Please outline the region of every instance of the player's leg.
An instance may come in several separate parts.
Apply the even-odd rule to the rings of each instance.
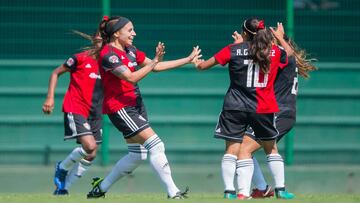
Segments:
[[[84,137],[80,137],[78,138],[78,142],[82,144],[83,148],[90,154],[88,156],[82,159],[76,164],[74,165],[68,175],[67,175],[65,188],[68,190],[72,185],[75,182],[84,175],[87,170],[89,169],[92,164],[92,161],[95,159],[97,151],[97,146],[102,143],[102,124],[103,124],[101,115],[96,118],[88,118],[88,123],[90,124],[93,138]]]
[[[113,184],[123,177],[128,175],[132,173],[143,161],[147,159],[147,151],[142,145],[135,143],[127,143],[128,147],[128,154],[127,154],[120,159],[115,165],[110,172],[104,179],[99,186],[100,190],[103,192],[107,192]]]
[[[109,118],[113,124],[123,135],[126,140],[128,147],[128,153],[118,161],[111,171],[104,179],[100,178],[94,178],[93,184],[93,189],[88,193],[87,198],[93,198],[104,197],[106,193],[116,181],[129,174],[139,166],[147,157],[147,150],[141,145],[129,139],[138,133],[150,127],[147,120],[146,113],[141,114],[136,107],[126,107],[113,114],[109,114]]]
[[[56,167],[55,172],[54,182],[56,186],[56,189],[54,193],[56,195],[68,194],[67,190],[65,189],[66,185],[66,177],[73,166],[77,163],[82,159],[89,155],[88,152],[92,152],[90,150],[86,151],[83,147],[76,147],[65,159],[57,163]],[[77,114],[69,113],[64,113],[64,121],[65,135],[64,139],[76,139],[80,137],[80,136],[85,137],[92,137],[92,134],[90,126],[87,121],[83,116]]]
[[[97,144],[95,139],[93,135],[88,135],[90,136],[82,136],[78,137],[78,142],[82,144],[82,148],[86,151],[88,155],[77,162],[73,165],[66,178],[66,182],[65,187],[66,190],[69,190],[72,185],[80,178],[84,175],[85,172],[89,169],[92,164],[92,161],[95,159],[97,150]]]
[[[254,155],[252,157],[254,165],[254,170],[252,179],[252,183],[256,187],[252,189],[251,196],[253,198],[263,198],[270,197],[274,196],[274,193],[270,186],[267,183],[262,172],[259,164],[257,160]],[[257,140],[255,136],[255,134],[252,128],[248,127],[246,133],[245,131],[245,136],[246,136],[252,139],[254,141],[248,140],[250,145],[252,145],[257,150],[261,148],[261,141]]]
[[[238,120],[235,111],[229,111],[223,110],[220,115],[215,129],[214,138],[221,139],[225,140],[225,153],[222,159],[221,164],[221,172],[224,185],[224,198],[229,199],[233,199],[237,198],[234,182],[236,171],[236,167],[237,155],[239,151],[240,145],[242,141],[242,135],[244,130],[242,125],[238,125]]]
[[[236,171],[236,167],[237,155],[240,147],[240,143],[233,142],[229,141],[225,141],[226,146],[225,153],[222,159],[221,164],[221,172],[224,185],[224,198],[229,199],[235,199],[236,197],[236,192],[234,184],[234,180]]]
[[[258,126],[254,129],[256,137],[262,141],[262,145],[266,154],[267,154],[267,158],[268,166],[272,174],[274,180],[275,186],[275,192],[278,198],[290,199],[294,197],[294,194],[288,193],[285,189],[284,163],[282,157],[278,152],[276,140],[279,134],[276,124],[275,114],[266,114],[264,115],[256,115],[256,119],[254,119],[255,126]],[[281,198],[280,194],[287,194]]]
[[[248,136],[244,136],[243,141],[241,144],[240,149],[238,156],[237,166],[236,171],[237,175],[238,191],[238,198],[241,199],[246,199],[250,198],[250,194],[251,184],[252,179],[254,170],[254,165],[252,157],[252,153],[256,151],[257,147],[252,145],[253,139],[249,138]]]

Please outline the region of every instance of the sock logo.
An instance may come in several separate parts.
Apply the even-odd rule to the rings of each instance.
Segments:
[[[169,166],[169,163],[168,162],[166,163],[161,167],[164,168],[165,168]]]

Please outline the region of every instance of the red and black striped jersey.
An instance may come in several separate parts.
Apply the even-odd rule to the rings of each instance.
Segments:
[[[230,85],[225,98],[223,108],[225,110],[236,110],[248,112],[265,113],[274,113],[279,111],[274,91],[274,83],[279,67],[282,68],[287,65],[287,56],[285,51],[281,48],[279,46],[273,45],[270,53],[271,61],[269,72],[265,74],[261,70],[258,64],[253,62],[248,52],[249,50],[249,44],[246,42],[236,44],[232,44],[225,47],[220,51],[214,55],[215,58],[219,64],[224,65],[228,63],[230,79]]]
[[[103,97],[101,79],[97,62],[93,57],[89,56],[87,51],[85,51],[74,55],[66,60],[64,66],[70,69],[70,83],[67,91],[64,98],[63,103],[63,112],[70,112],[82,115],[86,118],[90,117],[95,118],[100,118],[102,114],[101,110]]]
[[[144,52],[138,50],[133,46],[128,47],[123,51],[109,45],[105,45],[101,51],[100,56],[98,62],[99,66],[101,66],[100,71],[102,79],[104,91],[103,114],[110,114],[118,111],[124,107],[129,106],[136,106],[138,100],[141,96],[138,86],[119,78],[110,71],[120,66],[124,65],[129,68],[129,70],[133,72],[136,71],[137,67],[144,62],[146,56]]]

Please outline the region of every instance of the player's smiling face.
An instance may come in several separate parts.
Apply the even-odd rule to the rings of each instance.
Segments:
[[[133,26],[132,22],[128,22],[125,26],[120,29],[115,35],[119,35],[117,37],[121,44],[126,47],[127,46],[129,46],[133,44],[134,36],[135,38],[136,34],[134,30],[134,26]]]

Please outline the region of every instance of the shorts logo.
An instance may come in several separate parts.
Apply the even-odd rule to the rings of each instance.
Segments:
[[[139,116],[138,118],[141,120],[146,121],[146,119],[140,115]]]
[[[218,130],[217,128],[215,132],[217,133],[221,133],[221,128],[218,128]]]
[[[109,61],[112,63],[119,63],[119,58],[115,55],[113,55],[109,57]]]
[[[88,130],[90,130],[90,125],[88,123],[84,123],[83,126]]]
[[[84,67],[87,68],[91,68],[93,67],[89,64],[88,64]]]
[[[70,68],[74,63],[74,59],[73,58],[69,58],[66,62],[66,63]]]

